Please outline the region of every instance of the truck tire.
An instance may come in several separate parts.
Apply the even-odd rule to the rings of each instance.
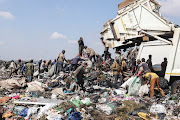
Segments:
[[[180,80],[176,81],[171,85],[171,90],[172,94],[179,93],[180,93]]]
[[[168,89],[169,88],[168,81],[168,80],[162,77],[160,77],[159,80],[160,87],[163,89]]]

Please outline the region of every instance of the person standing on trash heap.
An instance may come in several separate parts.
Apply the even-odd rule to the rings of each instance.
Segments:
[[[41,63],[42,65],[42,59],[40,59],[38,63],[38,70],[40,74]]]
[[[115,58],[115,60],[111,67],[111,68],[113,71],[113,75],[115,79],[114,83],[117,83],[118,81],[118,80],[120,73],[121,67],[120,69],[119,60],[118,58]]]
[[[102,69],[101,68],[103,64],[103,59],[97,52],[96,56],[97,60],[96,62],[96,66],[98,69]]]
[[[65,55],[65,50],[62,50],[62,51],[59,55],[57,59],[58,59],[57,68],[57,74],[62,71],[63,71],[63,65],[64,61],[68,62],[66,59],[64,53]]]
[[[26,64],[25,70],[25,74],[27,78],[27,82],[31,82],[33,78],[34,70],[33,60],[32,59],[29,61],[30,62]]]
[[[121,68],[122,72],[127,72],[127,66],[126,61],[127,60],[123,59],[121,64]]]
[[[12,75],[13,74],[15,73],[17,76],[17,66],[15,62],[13,61],[15,60],[12,60],[9,67],[10,71],[9,79]]]
[[[87,63],[83,63],[75,70],[74,74],[75,80],[76,78],[76,82],[81,88],[81,90],[85,91],[84,84],[84,79],[86,79],[85,75],[84,77],[86,66],[87,68]]]
[[[131,69],[133,74],[135,73],[137,68],[136,67],[136,60],[137,59],[133,58],[132,59]]]
[[[23,64],[21,60],[22,59],[18,59],[18,63],[17,67],[19,74],[21,74],[22,75],[21,69],[22,71]]]
[[[82,52],[84,48],[84,42],[82,37],[81,36],[78,42],[79,46],[79,55],[82,56]]]
[[[155,73],[151,72],[147,72],[144,76],[149,82],[150,80],[150,98],[154,97],[154,87],[156,83],[157,87],[162,95],[163,96],[165,96],[164,91],[160,88],[159,81],[159,76]]]
[[[45,69],[45,66],[46,60],[42,60],[44,61],[41,63],[40,69],[40,73],[44,73]]]
[[[51,64],[51,66],[55,65],[57,61],[55,58],[54,60]]]
[[[167,58],[164,58],[164,60],[161,64],[161,76],[164,77],[165,75],[167,64],[168,63]]]
[[[92,48],[89,48],[86,46],[83,48],[86,49],[88,56],[90,61],[92,61],[92,57],[94,59],[94,63],[95,61],[96,63],[95,52]]]
[[[25,68],[28,62],[26,61],[23,66],[21,70],[22,75],[24,75],[25,71]]]
[[[152,72],[154,72],[152,64],[152,55],[149,55],[149,58],[146,63],[147,63],[149,68],[151,71]]]
[[[78,62],[82,60],[80,56],[80,54],[76,54],[78,55],[74,58],[73,59],[71,62],[71,70],[74,71],[76,70],[78,66]]]
[[[45,71],[48,72],[48,71],[51,67],[51,60],[47,61],[46,60],[45,67]]]

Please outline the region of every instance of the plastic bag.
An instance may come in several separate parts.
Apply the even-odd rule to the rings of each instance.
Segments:
[[[26,117],[28,113],[28,109],[26,108],[24,109],[23,109],[19,115],[23,117]]]
[[[144,94],[148,94],[149,92],[149,88],[147,84],[143,85],[142,85],[139,90],[139,95],[141,98]]]
[[[134,77],[134,79],[129,82],[129,86],[128,93],[129,95],[133,95],[137,96],[139,92],[139,90],[141,86],[141,81],[139,77]]]
[[[165,113],[166,115],[166,109],[163,105],[159,104],[157,104],[152,106],[151,105],[150,112],[153,113]]]

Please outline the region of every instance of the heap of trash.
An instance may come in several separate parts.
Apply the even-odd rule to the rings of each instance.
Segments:
[[[81,90],[79,86],[78,86],[74,77],[73,72],[61,72],[57,75],[58,74],[50,74],[50,72],[46,72],[39,74],[35,72],[33,80],[31,82],[27,82],[26,78],[22,75],[14,75],[10,78],[7,77],[9,70],[2,65],[1,64],[0,75],[0,119],[9,119],[18,120],[22,119],[29,120],[46,120],[44,119],[51,120],[109,120],[142,120],[140,119],[149,120],[176,120],[180,119],[180,99],[179,94],[171,94],[170,88],[164,89],[166,97],[162,97],[160,93],[155,89],[155,97],[150,99],[149,95],[149,91],[148,87],[139,85],[139,80],[136,76],[132,76],[131,72],[127,72],[126,74],[128,78],[124,79],[124,83],[122,85],[118,83],[115,84],[112,82],[114,79],[112,71],[107,68],[100,70],[95,70],[92,66],[85,75],[86,77],[84,82],[84,86],[87,90]],[[133,79],[133,83],[131,82]]]

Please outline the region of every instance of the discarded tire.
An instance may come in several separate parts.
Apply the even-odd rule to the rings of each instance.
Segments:
[[[159,80],[160,87],[163,89],[168,89],[169,88],[168,81],[168,80],[162,77],[160,77]]]
[[[176,81],[171,85],[171,90],[172,94],[174,94],[178,92],[179,94],[180,92],[180,80]]]

